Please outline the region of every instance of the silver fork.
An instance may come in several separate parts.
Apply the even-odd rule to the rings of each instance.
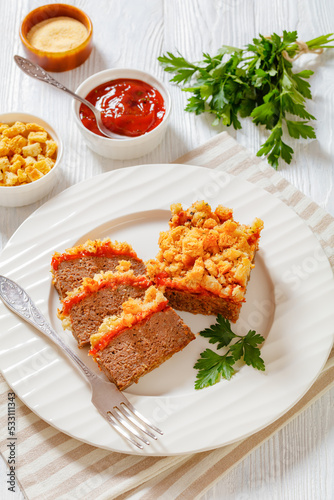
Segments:
[[[162,435],[163,433],[159,428],[154,425],[134,407],[121,391],[119,391],[115,384],[101,378],[89,369],[75,353],[66,345],[58,334],[51,326],[26,292],[15,282],[3,276],[0,276],[0,296],[5,304],[15,313],[32,325],[63,349],[65,353],[79,370],[87,379],[91,385],[92,393],[92,402],[101,414],[114,429],[138,448],[143,449],[141,442],[149,445],[150,443],[144,434],[156,440],[157,436],[152,431]]]

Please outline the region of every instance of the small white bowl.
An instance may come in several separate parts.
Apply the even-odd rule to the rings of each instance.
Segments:
[[[73,108],[75,121],[87,144],[92,150],[102,156],[113,159],[122,160],[126,160],[140,157],[150,152],[159,145],[165,133],[169,119],[171,107],[171,101],[169,93],[166,87],[157,79],[153,76],[143,71],[132,69],[123,69],[108,69],[95,74],[88,78],[77,88],[76,93],[85,98],[91,90],[102,84],[116,79],[125,78],[140,80],[145,82],[156,88],[161,94],[164,100],[166,110],[165,115],[161,123],[154,129],[140,136],[116,139],[112,139],[97,135],[86,128],[80,120],[79,111],[81,104],[77,100],[73,101]]]
[[[39,117],[29,114],[18,112],[9,112],[11,113],[0,114],[0,123],[7,123],[11,125],[17,121],[25,123],[35,123],[42,126],[49,134],[58,145],[56,162],[51,170],[44,176],[37,180],[27,184],[16,186],[0,186],[0,206],[9,207],[19,207],[33,203],[39,200],[48,194],[55,184],[58,176],[63,149],[62,142],[59,135],[56,132],[49,124]]]

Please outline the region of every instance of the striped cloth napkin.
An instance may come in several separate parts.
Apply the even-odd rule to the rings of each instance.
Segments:
[[[39,418],[16,398],[16,418],[18,459],[16,477],[28,500],[64,500],[90,498],[97,500],[110,499],[127,500],[186,499],[193,500],[199,498],[229,470],[311,404],[334,384],[334,348],[322,372],[314,384],[299,402],[284,415],[266,428],[239,442],[211,451],[184,456],[168,457],[146,457],[127,455],[96,448],[76,440],[60,432]],[[295,211],[310,227],[320,242],[334,269],[334,218],[296,189],[263,161],[251,155],[224,131],[175,162],[221,169],[255,184],[278,197]],[[7,407],[9,387],[0,375],[0,428],[7,431]],[[0,449],[6,462],[8,458],[7,437],[1,437]]]

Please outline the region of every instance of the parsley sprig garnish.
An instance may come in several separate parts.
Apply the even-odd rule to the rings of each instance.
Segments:
[[[165,71],[175,74],[170,80],[183,87],[182,90],[192,93],[185,109],[198,115],[207,112],[214,115],[213,126],[221,123],[226,126],[232,126],[236,129],[241,129],[241,124],[239,118],[250,117],[256,125],[263,125],[272,132],[258,152],[258,156],[265,155],[269,163],[277,169],[280,158],[290,164],[294,150],[282,140],[286,132],[293,138],[316,138],[315,131],[309,122],[316,119],[305,108],[306,99],[312,99],[310,85],[307,80],[314,72],[309,69],[297,73],[293,73],[291,59],[297,56],[301,49],[297,42],[297,32],[283,31],[282,38],[275,33],[268,38],[261,35],[243,49],[223,45],[214,58],[203,52],[203,61],[196,63],[188,62],[180,53],[174,55],[170,52],[158,58]],[[334,47],[329,43],[334,42],[333,34],[328,34],[306,42],[307,48],[311,51]]]
[[[258,346],[264,342],[264,338],[251,329],[245,336],[236,335],[231,329],[229,321],[219,314],[216,323],[200,332],[200,335],[209,339],[209,343],[213,344],[217,344],[217,350],[229,346],[227,351],[221,355],[211,349],[207,349],[202,353],[194,366],[198,371],[195,384],[195,389],[201,389],[215,384],[223,378],[230,380],[235,372],[234,366],[236,362],[242,358],[246,364],[262,371],[266,369]],[[230,344],[234,339],[238,339],[234,343]]]

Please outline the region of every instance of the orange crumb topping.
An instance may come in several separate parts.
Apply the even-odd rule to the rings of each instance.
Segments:
[[[86,256],[111,257],[117,255],[122,255],[131,257],[140,261],[136,253],[129,244],[122,242],[120,243],[116,241],[112,243],[110,239],[103,240],[89,240],[83,244],[68,249],[63,253],[56,252],[53,256],[51,262],[52,270],[56,271],[61,263],[62,262],[77,259]]]
[[[193,293],[202,293],[207,292],[237,303],[243,302],[247,283],[251,270],[254,266],[253,261],[263,226],[262,220],[256,218],[251,226],[238,224],[233,218],[233,211],[220,205],[213,211],[208,203],[198,201],[185,211],[180,203],[171,206],[172,216],[169,223],[170,231],[160,232],[159,243],[160,250],[155,260],[149,260],[146,264],[149,277],[159,284]]]

